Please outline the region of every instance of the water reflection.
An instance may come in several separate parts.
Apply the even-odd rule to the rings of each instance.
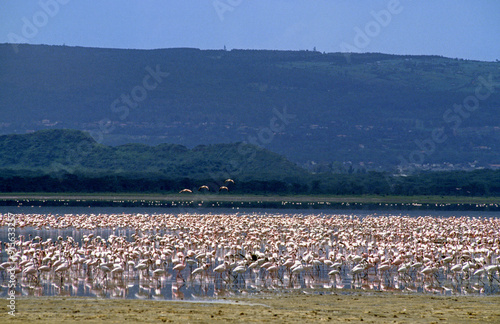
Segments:
[[[403,291],[418,293],[428,293],[444,295],[460,295],[499,294],[499,286],[498,275],[489,277],[456,275],[449,274],[447,270],[443,269],[432,278],[425,278],[416,272],[406,275],[379,275],[374,272],[368,272],[357,279],[346,269],[342,269],[340,276],[329,277],[326,269],[320,269],[316,272],[304,272],[295,277],[288,274],[284,271],[278,272],[275,278],[266,275],[264,271],[250,271],[238,276],[231,274],[226,278],[220,279],[210,275],[204,278],[197,279],[189,276],[186,280],[176,279],[174,272],[159,278],[126,274],[122,276],[109,278],[98,276],[87,276],[85,268],[80,271],[74,270],[64,275],[41,274],[36,278],[18,277],[18,282],[16,288],[18,295],[29,296],[81,296],[124,299],[192,300],[211,298],[220,298],[238,295],[265,292],[272,292],[279,293],[292,289],[338,292],[353,289],[361,291]],[[2,275],[2,297],[6,297],[7,279]]]
[[[8,287],[14,281],[17,294],[27,296],[83,296],[107,298],[141,299],[193,300],[263,292],[282,292],[290,290],[335,291],[398,291],[449,295],[454,294],[499,294],[500,219],[496,217],[412,217],[383,215],[323,214],[232,213],[220,214],[133,214],[123,215],[86,215],[82,218],[60,215],[15,215],[22,227],[16,228],[16,258],[9,260],[4,243],[1,255],[0,296],[7,296]],[[1,242],[8,242],[8,227],[2,222],[0,237]],[[73,226],[82,219],[89,220],[93,228],[77,228]],[[131,219],[139,223],[132,226],[122,226]],[[11,281],[9,268],[15,272],[15,280]]]

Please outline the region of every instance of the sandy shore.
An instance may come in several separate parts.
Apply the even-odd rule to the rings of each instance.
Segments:
[[[277,323],[296,322],[305,323],[325,321],[380,323],[437,323],[441,322],[458,323],[500,323],[500,296],[475,297],[457,296],[446,297],[429,295],[411,295],[383,293],[340,295],[315,295],[294,293],[279,296],[275,295],[261,295],[248,297],[221,299],[217,302],[188,302],[75,298],[50,297],[24,298],[20,297],[16,299],[16,312],[14,317],[7,314],[7,301],[1,302],[0,322],[27,323],[85,322],[122,323],[135,321],[156,323],[160,322],[175,323],[256,322],[272,322]]]

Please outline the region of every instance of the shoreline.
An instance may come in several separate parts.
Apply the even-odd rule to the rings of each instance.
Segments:
[[[161,194],[127,193],[123,194],[105,193],[8,193],[0,193],[0,206],[67,206],[90,207],[164,207],[168,208],[175,207],[189,208],[212,207],[233,208],[237,207],[285,209],[375,209],[428,210],[466,210],[489,211],[500,211],[500,197],[467,197],[445,196],[365,196],[287,195],[246,195],[224,194]]]
[[[13,199],[68,199],[73,200],[84,199],[105,200],[128,199],[164,200],[201,201],[205,200],[210,201],[277,201],[313,202],[337,202],[380,203],[479,203],[487,204],[494,203],[500,203],[500,197],[464,196],[436,196],[422,195],[402,196],[390,195],[392,196],[374,195],[270,195],[248,194],[239,194],[225,193],[221,194],[209,193],[184,193],[186,194],[174,193],[161,194],[155,193],[112,193],[106,192],[98,193],[55,193],[49,192],[45,193],[18,192],[14,193],[0,193],[0,200]]]
[[[81,297],[17,297],[16,302],[16,316],[7,315],[6,303],[2,303],[2,318],[8,316],[12,322],[36,321],[42,323],[86,321],[92,322],[105,320],[112,323],[118,323],[126,321],[161,322],[177,323],[182,322],[224,322],[229,321],[286,323],[291,322],[315,322],[319,321],[388,323],[395,321],[401,323],[429,323],[442,321],[453,322],[463,322],[494,323],[500,321],[500,296],[439,296],[419,294],[404,294],[377,292],[368,294],[332,294],[326,295],[298,293],[276,295],[264,294],[255,296],[223,298],[224,302],[202,301],[175,301],[104,299]]]

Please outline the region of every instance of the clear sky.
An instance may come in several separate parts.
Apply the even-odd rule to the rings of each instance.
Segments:
[[[378,52],[396,54],[427,54],[458,58],[492,61],[500,58],[500,1],[496,0],[94,0],[0,0],[0,43],[26,43],[93,47],[149,49],[156,48],[189,47],[205,49],[221,49],[225,46],[229,49],[269,49],[292,50],[316,49],[323,52]]]

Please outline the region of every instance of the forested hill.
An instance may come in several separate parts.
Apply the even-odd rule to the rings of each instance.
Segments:
[[[441,172],[423,172],[410,176],[394,176],[388,173],[350,169],[346,174],[320,173],[310,173],[277,154],[253,145],[240,143],[201,145],[191,149],[175,144],[163,144],[155,146],[140,144],[127,144],[113,147],[97,143],[88,133],[74,130],[46,130],[22,135],[0,135],[0,192],[174,192],[185,188],[196,190],[202,185],[208,185],[211,192],[217,191],[227,178],[233,178],[236,182],[228,184],[232,193],[364,195],[362,194],[392,195],[500,196],[500,170],[488,170]]]
[[[108,146],[136,142],[148,144],[173,143],[192,148],[201,144],[232,143],[244,141],[262,146],[295,162],[320,171],[342,172],[345,165],[370,169],[394,169],[403,160],[429,166],[471,167],[499,165],[500,137],[500,63],[469,61],[433,56],[402,56],[379,54],[344,54],[300,51],[164,49],[160,50],[127,50],[35,45],[17,45],[17,54],[10,44],[0,44],[0,133],[6,134],[51,128],[62,128],[92,131],[95,138]],[[436,130],[443,131],[442,136],[435,136]]]
[[[97,143],[88,133],[72,130],[46,130],[24,135],[0,135],[0,166],[5,169],[24,171],[30,170],[30,174],[79,174],[87,176],[104,175],[122,175],[128,177],[148,177],[174,179],[209,179],[215,181],[222,181],[231,176],[245,181],[262,179],[271,180],[301,179],[307,172],[279,155],[253,145],[240,143],[226,144],[200,145],[192,149],[176,144],[163,144],[155,146],[140,144],[128,144],[112,147]]]

